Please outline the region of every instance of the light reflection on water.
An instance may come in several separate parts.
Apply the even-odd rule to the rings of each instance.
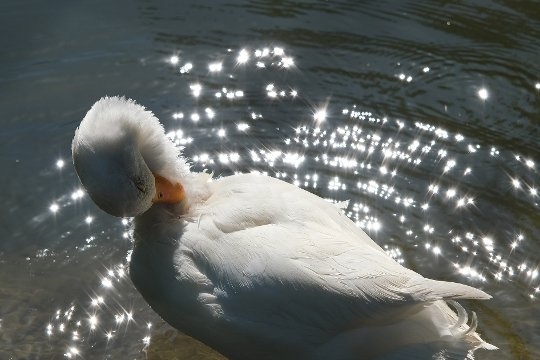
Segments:
[[[537,160],[497,145],[476,140],[425,121],[397,118],[365,109],[361,104],[328,101],[314,105],[297,85],[283,80],[283,72],[301,72],[302,66],[282,47],[262,47],[229,50],[218,60],[209,58],[207,63],[196,63],[176,53],[163,60],[162,66],[170,68],[170,76],[184,79],[181,94],[192,99],[192,103],[157,114],[165,124],[168,137],[182,147],[196,170],[208,169],[218,176],[241,172],[259,172],[285,180],[341,204],[346,215],[367,232],[397,261],[430,277],[462,282],[482,288],[495,295],[511,292],[513,297],[525,296],[534,302],[540,294],[539,257],[527,250],[535,247],[534,217],[514,217],[508,213],[517,208],[521,214],[538,212],[538,183]],[[86,301],[65,300],[50,308],[50,319],[41,325],[41,335],[47,339],[50,353],[71,358],[111,357],[118,352],[136,357],[165,358],[167,351],[177,351],[179,346],[190,350],[195,346],[169,329],[143,302],[133,288],[127,274],[131,220],[122,218],[110,233],[105,233],[107,215],[98,212],[83,214],[74,226],[89,226],[89,235],[71,256],[76,258],[86,251],[96,251],[107,238],[124,239],[125,250],[117,262],[102,262],[103,268],[88,270],[97,274],[91,286],[77,288],[86,295]],[[39,221],[61,223],[65,214],[72,216],[70,209],[90,200],[81,189],[76,187],[45,205]],[[489,342],[508,341],[502,336],[501,323],[493,313],[505,300],[496,298],[478,306],[480,331]],[[264,141],[256,131],[272,122],[268,109],[300,107],[303,112],[288,121],[289,128],[278,128],[280,138]],[[426,66],[417,66],[414,72],[394,74],[396,81],[405,83],[426,81],[437,72]],[[55,173],[73,172],[69,159],[51,159]],[[265,78],[250,78],[249,91],[236,77],[246,72],[264,72]],[[43,247],[26,260],[56,258],[54,251]],[[219,358],[216,354],[197,344],[196,356],[200,358]],[[477,96],[485,103],[491,101],[489,90],[478,84]],[[264,99],[270,102],[262,107],[256,104]]]

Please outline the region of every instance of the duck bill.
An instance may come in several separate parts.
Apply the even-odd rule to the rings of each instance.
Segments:
[[[155,185],[156,191],[154,196],[152,200],[155,203],[166,203],[171,204],[178,203],[182,202],[185,198],[185,192],[182,184],[178,183],[174,183],[165,178],[160,175],[154,174],[155,180]]]

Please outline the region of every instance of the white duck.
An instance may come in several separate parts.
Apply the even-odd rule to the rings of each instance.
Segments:
[[[77,128],[72,147],[74,164],[83,186],[98,206],[114,216],[134,217],[134,248],[131,259],[130,274],[132,281],[151,307],[167,322],[233,359],[371,359],[391,356],[421,358],[421,349],[441,348],[448,358],[459,358],[476,348],[497,349],[482,340],[475,331],[477,323],[475,314],[467,326],[467,313],[454,299],[490,299],[489,295],[480,290],[461,284],[428,279],[398,264],[335,206],[317,196],[290,184],[270,177],[244,174],[215,179],[205,173],[192,173],[179,151],[167,137],[157,118],[143,107],[122,97],[105,97],[95,103]],[[446,302],[451,302],[457,313],[451,310]]]

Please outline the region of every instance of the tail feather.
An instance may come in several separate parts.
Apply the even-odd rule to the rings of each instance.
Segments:
[[[476,331],[478,323],[476,312],[471,312],[471,319],[470,324],[467,324],[469,316],[466,311],[458,302],[452,300],[448,300],[445,302],[437,302],[437,304],[442,311],[444,306],[447,309],[446,314],[451,318],[448,320],[456,322],[449,328],[450,337],[447,336],[448,341],[452,343],[463,341],[469,345],[471,350],[481,349],[492,350],[498,349],[497,347],[484,341]],[[456,309],[457,314],[449,308],[447,304],[451,305]]]
[[[465,331],[461,330],[466,324],[468,320],[468,315],[466,311],[460,304],[455,301],[451,300],[446,301],[456,309],[458,317],[456,323],[448,330],[455,336],[460,336],[466,333],[469,329]]]
[[[470,326],[469,324],[469,330],[466,332],[466,336],[468,334],[474,333],[476,331],[478,323],[476,312],[472,311],[472,318]]]
[[[340,334],[314,351],[314,359],[368,360],[400,360],[433,359],[456,360],[473,359],[474,352],[478,349],[496,350],[496,347],[482,340],[479,334],[475,332],[477,324],[477,319],[474,313],[468,314],[462,306],[454,301],[449,301],[439,300],[428,303],[421,307],[419,311],[409,316],[401,318],[393,323],[386,323],[379,326],[360,326]],[[466,324],[470,318],[470,325]],[[449,305],[456,309],[454,311]]]

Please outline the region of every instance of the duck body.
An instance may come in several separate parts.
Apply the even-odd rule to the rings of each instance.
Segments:
[[[442,348],[448,359],[462,359],[477,348],[495,349],[476,333],[476,315],[467,325],[467,312],[454,300],[465,299],[490,299],[489,295],[470,286],[427,279],[397,263],[334,205],[311,193],[275,178],[253,174],[235,175],[213,180],[209,174],[191,172],[153,114],[134,102],[123,98],[113,97],[99,100],[87,114],[76,133],[73,144],[74,163],[82,183],[98,206],[116,216],[134,216],[134,248],[131,256],[130,275],[135,286],[154,310],[172,326],[201,341],[232,359],[413,359],[430,358]],[[163,199],[161,195],[180,188],[183,192]]]
[[[455,347],[459,342],[482,344],[480,338],[465,324],[455,327],[459,319],[442,299],[487,298],[485,293],[465,285],[429,280],[398,264],[334,205],[291,184],[266,176],[247,174],[227,177],[208,183],[208,198],[180,217],[170,210],[155,208],[135,219],[135,243],[130,270],[134,284],[155,311],[175,327],[199,339],[233,359],[273,358],[298,359],[375,359],[396,348],[447,340]],[[154,224],[149,233],[138,229],[148,229],[147,224]]]

